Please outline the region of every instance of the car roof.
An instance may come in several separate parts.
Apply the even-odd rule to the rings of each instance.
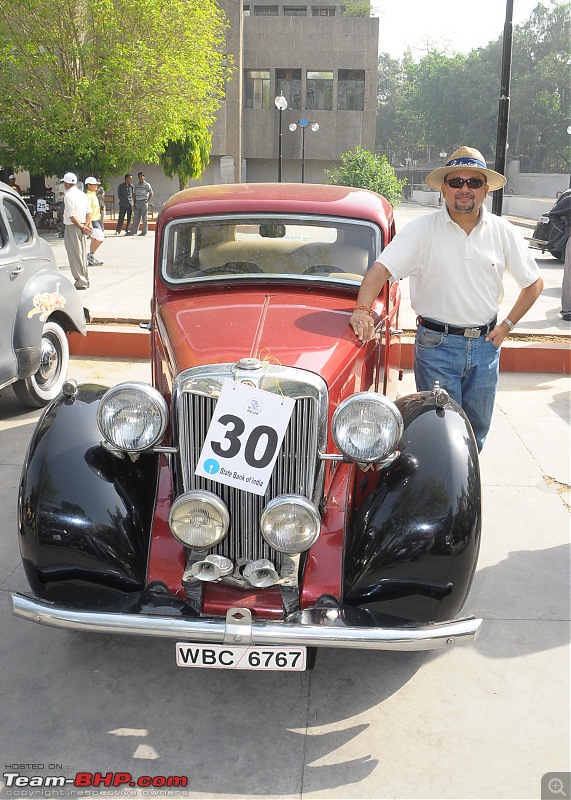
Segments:
[[[245,183],[199,186],[184,190],[172,196],[162,209],[160,222],[162,226],[172,219],[181,217],[241,213],[273,213],[317,215],[372,220],[386,227],[392,219],[392,207],[385,198],[373,192],[363,189],[333,185],[315,184],[271,183]]]

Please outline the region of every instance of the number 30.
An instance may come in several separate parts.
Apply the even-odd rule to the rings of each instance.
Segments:
[[[261,469],[270,464],[276,452],[278,441],[278,435],[273,428],[262,425],[254,428],[247,438],[244,451],[244,458],[247,464],[254,468]],[[245,425],[242,419],[231,414],[227,414],[220,417],[219,422],[227,427],[224,438],[230,444],[224,449],[221,442],[211,441],[212,451],[218,456],[224,458],[233,458],[239,453],[242,445],[240,437],[244,433]],[[265,436],[267,440],[263,453],[257,459],[256,452],[261,439]]]

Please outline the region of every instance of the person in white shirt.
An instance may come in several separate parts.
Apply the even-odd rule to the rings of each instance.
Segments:
[[[374,337],[373,303],[387,280],[410,277],[411,305],[418,315],[415,345],[414,368],[417,391],[431,390],[436,380],[464,410],[470,422],[480,452],[490,427],[498,379],[500,347],[504,339],[541,294],[543,283],[538,267],[522,237],[508,221],[487,211],[483,204],[487,193],[505,186],[506,178],[488,167],[479,150],[463,146],[454,152],[448,163],[428,174],[426,181],[431,188],[441,191],[444,203],[440,210],[410,222],[385,248],[364,277],[350,324],[358,338],[364,342]],[[497,316],[503,296],[503,275],[508,270],[521,290],[506,319],[498,323]]]
[[[85,289],[89,288],[87,261],[86,236],[90,236],[92,232],[90,222],[91,214],[86,195],[77,186],[77,176],[73,173],[67,171],[62,180],[64,187],[64,211],[63,215],[64,231],[64,244],[68,258],[69,264],[77,289]]]

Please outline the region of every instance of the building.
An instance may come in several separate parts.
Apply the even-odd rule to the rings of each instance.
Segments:
[[[282,181],[300,181],[303,161],[306,182],[325,181],[324,170],[338,165],[340,155],[359,146],[374,152],[375,132],[379,19],[344,15],[344,4],[335,0],[312,0],[292,4],[292,0],[270,4],[261,0],[221,0],[221,7],[228,17],[227,52],[233,56],[235,71],[227,86],[226,98],[213,129],[212,160],[200,183],[277,181],[281,116]],[[274,99],[281,94],[286,98],[288,108],[279,114]],[[304,129],[298,123],[304,119],[311,124]],[[319,125],[317,132],[311,129],[312,122]],[[292,132],[289,126],[294,123],[298,126]]]
[[[305,182],[325,183],[324,170],[338,166],[340,155],[359,146],[374,153],[375,141],[379,21],[373,17],[348,16],[344,14],[344,3],[337,0],[282,0],[275,3],[259,0],[219,0],[229,23],[226,39],[227,54],[233,58],[234,72],[226,87],[226,97],[212,130],[213,140],[210,162],[200,180],[192,181],[190,185],[241,182],[278,181],[280,115],[274,98],[282,93],[289,106],[281,113],[282,181],[300,182],[303,162]],[[138,171],[143,169],[154,190],[154,210],[158,211],[169,197],[178,190],[178,179],[167,179],[159,165],[135,163],[130,168],[135,180]],[[124,179],[122,175],[105,176],[112,208],[115,201],[116,186]],[[317,131],[298,125],[303,118],[320,126]],[[298,126],[293,132],[288,126],[294,123]]]

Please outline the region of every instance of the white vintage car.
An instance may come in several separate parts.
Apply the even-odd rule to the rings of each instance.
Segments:
[[[30,212],[19,194],[4,183],[0,182],[0,390],[11,383],[20,402],[33,407],[42,407],[58,395],[65,380],[69,358],[67,334],[73,332],[86,333],[86,316],[79,295],[70,280],[59,272],[54,255],[48,243],[39,237]]]

